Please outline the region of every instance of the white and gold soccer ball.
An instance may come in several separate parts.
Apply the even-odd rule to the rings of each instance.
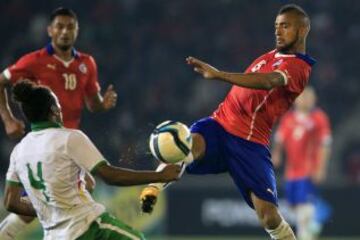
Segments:
[[[149,145],[152,155],[159,160],[165,163],[176,163],[183,160],[190,154],[192,146],[192,138],[191,133],[188,127],[184,124],[180,122],[174,121],[165,121],[157,126],[153,131],[150,137]]]

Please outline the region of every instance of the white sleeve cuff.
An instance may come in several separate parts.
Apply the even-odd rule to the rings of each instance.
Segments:
[[[282,71],[278,69],[273,72],[277,72],[280,73],[283,77],[285,81],[285,85],[289,84],[288,83],[288,78],[286,74]]]
[[[3,72],[3,76],[4,75],[6,79],[10,80],[11,78],[11,73],[7,67]]]

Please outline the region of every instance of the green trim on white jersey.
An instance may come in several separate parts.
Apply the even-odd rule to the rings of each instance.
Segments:
[[[38,131],[49,128],[62,128],[63,126],[59,123],[48,121],[43,121],[45,122],[41,122],[31,123],[31,130],[34,131]]]
[[[106,240],[116,240],[120,239],[125,240],[145,240],[144,235],[139,231],[124,223],[107,212],[102,213],[96,220],[92,222],[88,230],[75,240],[95,240],[99,239]]]

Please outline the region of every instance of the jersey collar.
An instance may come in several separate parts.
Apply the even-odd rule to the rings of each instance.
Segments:
[[[275,51],[275,58],[280,57],[296,57],[301,59],[307,63],[308,65],[313,66],[317,61],[309,55],[307,54],[298,53],[292,54],[288,54]]]
[[[309,55],[308,54],[296,53],[296,56],[301,59],[303,60],[311,66],[313,66],[317,61]]]
[[[38,131],[49,128],[62,128],[62,125],[58,123],[47,121],[43,121],[45,122],[41,122],[31,123],[31,130],[34,131]]]
[[[47,44],[45,48],[48,54],[51,55],[55,54],[55,51],[53,45],[51,43],[51,42]],[[71,56],[75,58],[78,58],[79,56],[79,54],[74,47],[71,50]]]

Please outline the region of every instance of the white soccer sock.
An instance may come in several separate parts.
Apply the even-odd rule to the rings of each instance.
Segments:
[[[295,208],[296,217],[297,225],[297,237],[301,240],[313,240],[315,236],[314,235],[311,228],[311,224],[313,220],[315,212],[314,206],[311,204],[301,204]]]
[[[184,160],[177,163],[176,164],[181,166],[182,168],[180,174],[179,172],[179,177],[181,177],[185,171],[187,165],[191,163],[194,159],[193,154],[190,152],[189,154]],[[167,183],[153,183],[149,184],[149,186],[153,186],[158,188],[161,191],[173,183],[174,182],[169,182]],[[156,170],[158,172],[164,169],[167,164],[163,163],[160,163]]]
[[[277,240],[296,240],[295,236],[289,224],[284,220],[282,220],[278,227],[275,229],[269,230],[271,229],[264,229],[268,232],[272,239]]]
[[[3,240],[12,240],[16,239],[16,237],[28,223],[24,222],[19,216],[13,213],[10,213],[0,224],[0,239]]]

